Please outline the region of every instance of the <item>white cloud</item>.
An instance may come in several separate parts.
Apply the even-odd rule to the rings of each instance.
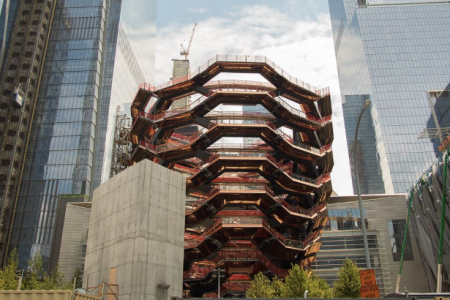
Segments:
[[[265,6],[250,6],[220,18],[213,17],[198,24],[190,53],[191,68],[195,69],[216,54],[232,54],[265,55],[290,74],[317,87],[330,86],[333,104],[333,119],[335,138],[333,145],[335,164],[332,176],[334,189],[339,195],[352,194],[352,188],[347,148],[334,52],[329,16],[324,14],[318,16],[316,21],[295,19],[288,15]],[[158,30],[156,52],[156,66],[155,71],[156,85],[168,81],[171,76],[172,59],[181,57],[179,53],[180,43],[190,37],[192,26],[186,26],[181,28],[175,24]]]
[[[190,12],[196,14],[203,14],[209,11],[208,10],[208,9],[200,7],[201,8],[191,8],[187,10]]]

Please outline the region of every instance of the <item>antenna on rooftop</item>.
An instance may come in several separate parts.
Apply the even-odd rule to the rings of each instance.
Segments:
[[[187,49],[184,48],[183,44],[181,44],[181,46],[180,55],[184,55],[185,56],[185,60],[188,60],[189,53],[193,38],[197,24],[198,23],[195,23],[189,42]]]

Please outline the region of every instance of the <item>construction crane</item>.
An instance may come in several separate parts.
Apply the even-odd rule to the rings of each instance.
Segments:
[[[195,23],[189,42],[187,49],[184,48],[183,44],[181,44],[181,46],[180,55],[184,55],[185,56],[185,60],[188,60],[189,53],[191,45],[195,31],[197,24],[198,23]]]

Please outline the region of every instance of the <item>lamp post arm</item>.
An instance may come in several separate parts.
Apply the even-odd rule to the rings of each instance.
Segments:
[[[358,165],[357,152],[356,153],[357,147],[357,143],[358,131],[361,119],[364,112],[367,107],[366,102],[363,108],[360,113],[357,123],[354,142],[353,153],[354,165],[355,169],[356,183],[358,197],[358,201],[360,214],[363,237],[364,246],[366,262],[366,267],[371,270],[371,264],[369,251],[368,246],[367,234],[363,207],[360,188],[358,169]]]

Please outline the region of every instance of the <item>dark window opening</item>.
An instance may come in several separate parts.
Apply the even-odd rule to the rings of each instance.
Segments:
[[[393,256],[394,261],[401,261],[401,256],[403,241],[406,226],[406,220],[402,219],[403,220],[388,220],[388,225],[391,244],[391,249]],[[410,239],[410,235],[409,230],[406,237],[404,253],[404,261],[410,261],[414,260],[413,255],[412,247]]]

